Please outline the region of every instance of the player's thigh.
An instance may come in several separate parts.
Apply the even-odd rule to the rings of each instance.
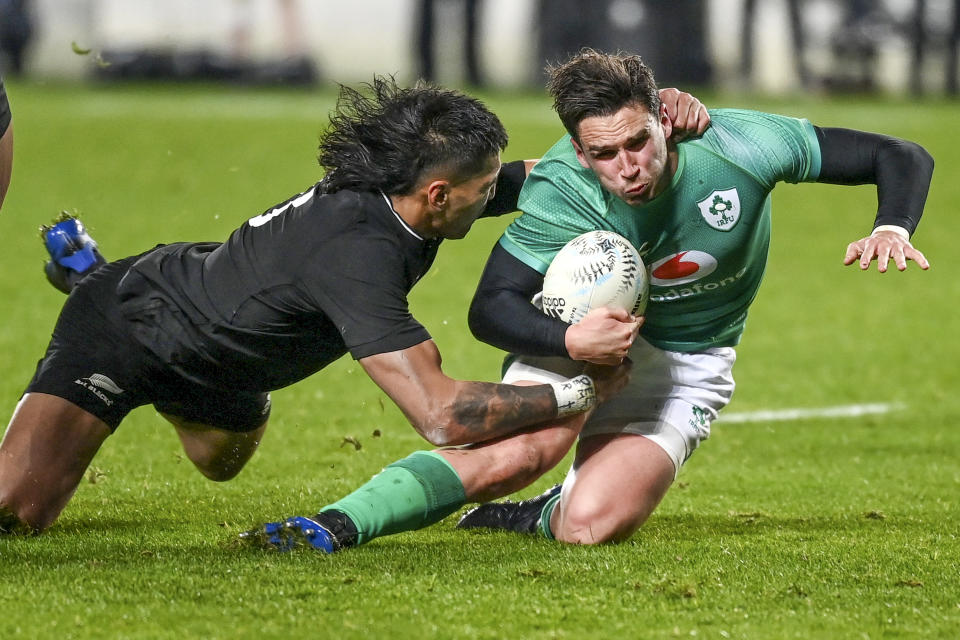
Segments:
[[[622,540],[633,534],[646,520],[663,498],[674,478],[674,462],[663,448],[647,437],[631,434],[602,434],[583,438],[579,444],[574,464],[564,483],[560,505],[556,512],[553,527],[554,536],[561,541],[588,544]]]
[[[52,523],[71,497],[90,463],[104,441],[111,433],[110,427],[96,416],[63,398],[42,393],[29,393],[22,398],[14,412],[0,445],[0,505],[15,515],[32,529],[42,530]]]
[[[249,460],[258,448],[267,427],[271,406],[269,393],[235,392],[199,388],[183,382],[175,391],[167,391],[164,398],[157,400],[154,405],[158,412],[175,426],[179,438],[188,457],[207,478],[219,481],[227,480],[235,476]]]
[[[639,338],[629,353],[634,363],[629,384],[614,397],[598,407],[588,419],[580,438],[604,434],[631,434],[645,436],[663,449],[672,460],[677,473],[703,441],[709,438],[712,422],[731,399],[735,386],[732,374],[735,355],[733,348],[718,348],[692,353],[670,352],[655,347]]]

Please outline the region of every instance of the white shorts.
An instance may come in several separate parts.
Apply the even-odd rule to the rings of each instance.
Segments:
[[[633,365],[630,382],[620,393],[598,407],[589,418],[581,433],[581,439],[597,434],[628,433],[645,436],[660,446],[671,457],[677,472],[703,440],[709,437],[711,424],[720,410],[730,402],[735,386],[731,371],[737,355],[732,347],[712,348],[701,352],[687,353],[661,350],[638,338],[629,352]],[[504,384],[525,380],[543,383],[560,381],[579,374],[583,367],[582,363],[559,357],[529,357],[509,356],[503,378]]]

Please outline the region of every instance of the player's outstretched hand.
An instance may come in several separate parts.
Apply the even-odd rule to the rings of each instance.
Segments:
[[[844,265],[849,265],[859,261],[860,270],[867,270],[873,260],[877,260],[879,272],[886,272],[888,263],[892,259],[899,271],[904,271],[907,267],[907,260],[913,260],[923,270],[929,269],[929,263],[923,254],[914,248],[907,238],[894,231],[879,231],[869,236],[861,239],[848,245],[844,259]]]
[[[602,403],[614,396],[626,386],[629,381],[633,362],[628,358],[624,358],[620,364],[613,366],[608,366],[588,364],[585,369],[584,373],[590,376],[594,382],[597,404]]]
[[[568,353],[572,359],[602,365],[618,365],[623,361],[636,338],[644,319],[635,317],[623,310],[602,307],[591,311],[578,323],[570,326],[566,331],[565,340]]]
[[[674,88],[665,88],[659,90],[659,96],[673,127],[671,139],[676,142],[701,135],[709,125],[710,117],[705,106],[695,97],[690,94]]]

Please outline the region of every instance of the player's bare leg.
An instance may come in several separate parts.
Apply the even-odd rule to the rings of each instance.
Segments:
[[[241,538],[257,546],[284,551],[303,546],[330,553],[382,535],[421,528],[447,515],[467,502],[492,500],[526,487],[562,460],[576,440],[585,421],[585,415],[578,415],[520,433],[462,448],[418,452],[389,466],[358,490],[311,517],[294,517],[278,522],[272,522],[241,534]],[[514,384],[539,384],[519,382]]]
[[[650,439],[635,434],[603,434],[585,438],[579,445],[573,468],[564,483],[559,504],[551,516],[551,531],[557,540],[572,543],[591,544],[625,540],[640,528],[663,498],[675,478],[674,464],[664,450]]]
[[[458,449],[442,449],[437,452],[446,459],[458,474],[463,484],[467,502],[484,502],[491,501],[527,487],[561,461],[576,441],[585,421],[585,415],[580,414],[542,427]],[[542,384],[537,382],[519,381],[511,384],[524,385]]]
[[[53,523],[74,493],[92,459],[111,432],[107,424],[69,401],[48,394],[30,393],[23,398],[16,408],[0,446],[0,531],[42,531]]]
[[[204,476],[215,481],[223,481],[230,480],[238,474],[256,451],[267,427],[267,421],[252,431],[234,432],[195,422],[190,422],[169,414],[160,414],[174,425],[187,456]]]

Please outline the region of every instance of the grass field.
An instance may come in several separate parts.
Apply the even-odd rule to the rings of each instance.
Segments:
[[[779,186],[774,197],[774,241],[767,278],[753,309],[735,371],[739,385],[730,413],[890,402],[901,409],[868,417],[717,424],[649,523],[624,545],[567,547],[536,538],[455,531],[455,516],[425,531],[386,538],[336,556],[261,554],[230,547],[238,531],[269,519],[310,512],[350,491],[388,463],[426,445],[352,360],[345,359],[306,381],[274,394],[274,417],[261,449],[237,480],[218,485],[205,480],[183,456],[173,430],[149,409],[137,410],[105,445],[60,521],[41,538],[0,538],[0,638],[324,637],[339,638],[960,638],[960,319],[960,276],[952,249],[960,236],[960,136],[958,103],[804,99],[769,101],[709,94],[709,105],[751,107],[808,117],[817,124],[882,131],[922,142],[938,161],[925,218],[914,240],[933,265],[929,272],[861,273],[840,263],[845,245],[869,231],[876,200],[872,187]],[[236,225],[316,181],[315,143],[333,99],[332,93],[251,92],[209,87],[62,87],[13,83],[8,88],[14,112],[16,156],[12,188],[1,215],[0,292],[4,319],[0,325],[0,402],[8,416],[41,355],[64,297],[45,284],[36,227],[62,209],[79,210],[109,258],[132,254],[162,241],[223,239]],[[434,268],[412,295],[413,312],[436,337],[451,376],[494,380],[501,354],[469,337],[464,314],[489,248],[506,224],[505,220],[481,221],[467,240],[446,244]],[[488,100],[513,136],[504,159],[536,157],[561,134],[547,101],[537,96],[489,95]],[[563,464],[522,495],[533,495],[563,477]]]

